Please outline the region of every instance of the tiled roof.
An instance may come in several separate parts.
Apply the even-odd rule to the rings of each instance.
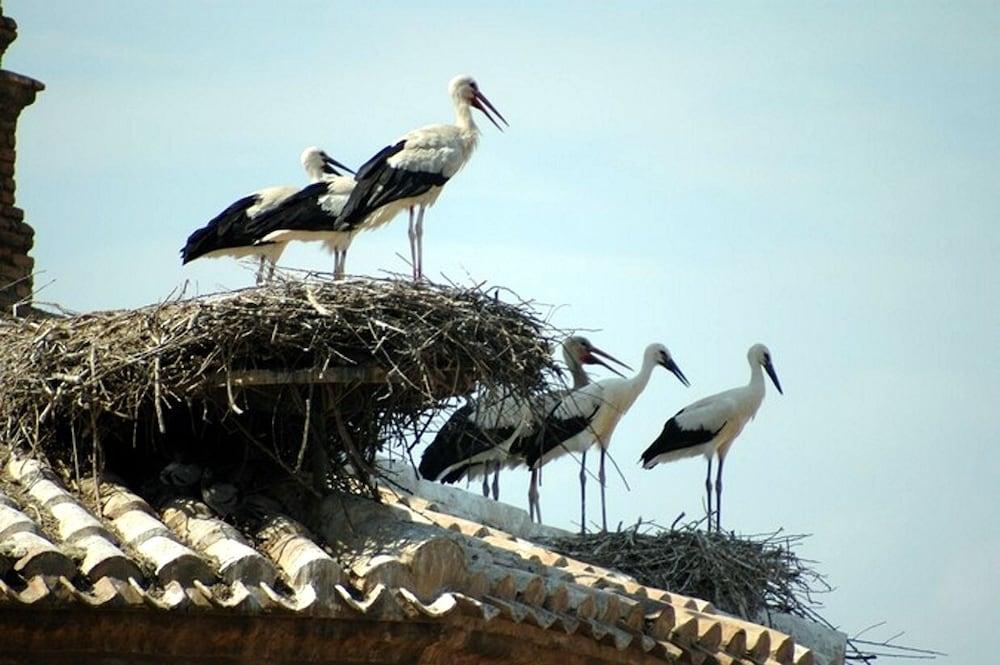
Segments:
[[[440,512],[436,505],[418,497],[384,492],[385,503],[339,495],[327,497],[320,507],[315,537],[290,517],[270,512],[257,533],[244,533],[217,516],[205,503],[179,498],[155,511],[145,499],[112,481],[100,484],[100,496],[83,499],[66,490],[51,472],[36,461],[11,458],[0,473],[0,611],[33,608],[131,608],[151,613],[206,612],[399,622],[452,623],[507,635],[511,625],[535,639],[554,640],[571,653],[585,653],[596,662],[813,663],[812,654],[778,631],[717,613],[707,602],[640,585],[627,576],[568,558],[498,529]]]

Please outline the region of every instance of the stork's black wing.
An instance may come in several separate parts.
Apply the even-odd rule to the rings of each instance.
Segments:
[[[475,463],[470,461],[473,457],[489,451],[513,436],[517,425],[488,428],[482,427],[475,422],[475,405],[469,403],[455,411],[444,425],[424,452],[417,470],[423,478],[450,483],[460,480]],[[454,469],[442,478],[441,474],[447,469],[466,461],[470,463]]]
[[[394,167],[388,164],[389,158],[404,150],[406,141],[403,140],[380,151],[359,168],[356,178],[357,183],[337,222],[337,230],[351,230],[363,222],[367,217],[380,208],[395,201],[418,196],[425,193],[435,186],[443,186],[449,179],[439,173],[426,172]]]
[[[253,194],[236,201],[212,219],[203,227],[193,232],[188,238],[184,247],[180,250],[183,265],[215,250],[249,246],[253,244],[253,239],[247,232],[247,210],[259,202],[259,195]]]
[[[319,199],[329,192],[329,183],[324,181],[311,184],[299,190],[273,208],[257,215],[247,223],[247,231],[257,242],[276,230],[324,231],[332,229],[336,217],[321,207]]]
[[[590,414],[561,418],[556,415],[554,411],[546,416],[535,431],[517,439],[511,446],[511,452],[524,458],[529,468],[533,467],[546,453],[559,447],[565,442],[590,427],[592,419],[600,407],[598,404]]]
[[[685,429],[678,424],[677,417],[682,411],[666,422],[659,436],[642,454],[640,460],[643,465],[660,455],[702,445],[711,441],[725,426],[725,422],[716,430],[701,428]]]

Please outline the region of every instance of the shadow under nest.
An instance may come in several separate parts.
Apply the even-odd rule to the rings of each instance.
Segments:
[[[67,481],[81,488],[83,480],[109,471],[134,487],[153,488],[170,463],[196,465],[209,471],[202,480],[224,481],[246,494],[285,484],[317,496],[334,489],[376,495],[376,454],[405,454],[408,442],[420,438],[436,411],[456,398],[480,389],[499,390],[525,398],[544,388],[558,372],[550,354],[557,335],[528,302],[500,300],[500,289],[435,285],[397,280],[360,279],[336,282],[313,276],[303,279],[280,278],[263,287],[166,302],[134,310],[107,311],[53,319],[0,321],[0,446],[42,453]]]

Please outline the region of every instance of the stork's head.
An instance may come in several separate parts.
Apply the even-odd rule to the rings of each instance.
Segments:
[[[326,152],[315,146],[310,146],[303,151],[300,158],[303,167],[310,175],[315,174],[319,177],[325,175],[340,176],[342,172],[354,173],[354,171],[330,157]]]
[[[781,386],[773,366],[770,350],[764,344],[758,343],[749,348],[747,357],[751,365],[760,365],[767,373],[779,393],[783,394]]]
[[[605,367],[619,376],[623,376],[618,370],[607,363],[602,358],[609,360],[631,371],[631,367],[595,346],[586,337],[575,335],[566,339],[563,344],[564,359],[568,365],[572,366],[574,362],[579,365],[588,364],[597,364]]]
[[[690,385],[686,377],[674,361],[667,347],[662,344],[656,343],[649,345],[645,352],[644,359],[644,363],[657,364],[663,367],[675,375],[681,383],[687,387]]]
[[[490,102],[480,90],[475,80],[470,75],[461,75],[452,79],[449,84],[449,92],[455,104],[467,104],[481,111],[500,131],[504,130],[490,112],[494,113],[505,125],[510,126],[502,115]]]

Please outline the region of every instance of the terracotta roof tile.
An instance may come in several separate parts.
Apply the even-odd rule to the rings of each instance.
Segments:
[[[353,497],[331,497],[321,506],[320,533],[314,535],[290,516],[269,513],[256,533],[247,534],[221,519],[206,504],[190,499],[175,499],[157,512],[140,496],[113,482],[101,483],[99,514],[63,487],[49,470],[32,460],[11,460],[2,472],[16,489],[13,495],[0,494],[0,606],[43,607],[66,606],[141,608],[159,612],[204,610],[253,615],[268,612],[336,618],[358,616],[381,621],[478,622],[473,625],[520,625],[577,640],[585,639],[639,663],[649,658],[690,663],[770,662],[809,665],[813,656],[783,633],[717,613],[708,602],[640,585],[626,575],[566,558],[498,528],[439,512],[431,501],[385,493],[383,505]]]

